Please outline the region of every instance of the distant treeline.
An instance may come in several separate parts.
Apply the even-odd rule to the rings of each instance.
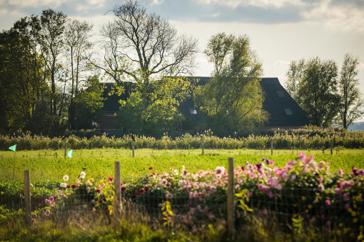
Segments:
[[[238,138],[228,137],[220,137],[209,135],[197,135],[193,136],[188,134],[178,137],[163,136],[160,138],[141,136],[132,136],[128,135],[119,138],[115,137],[107,137],[106,135],[96,136],[89,138],[84,138],[76,136],[62,137],[33,136],[28,134],[21,136],[0,136],[0,148],[6,151],[10,145],[17,144],[18,150],[60,149],[66,147],[74,149],[113,148],[131,148],[176,149],[194,149],[203,147],[209,149],[236,149],[240,148],[263,149],[270,149],[273,144],[273,149],[326,149],[338,147],[347,148],[364,148],[364,132],[346,132],[327,130],[317,131],[297,130],[293,131],[277,132],[272,135],[252,135],[245,137]]]

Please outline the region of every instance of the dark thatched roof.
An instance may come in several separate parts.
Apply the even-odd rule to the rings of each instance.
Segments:
[[[298,127],[308,125],[309,121],[306,114],[299,106],[296,102],[283,87],[279,82],[278,78],[262,78],[261,83],[264,95],[264,110],[269,113],[269,118],[267,126],[274,127]]]

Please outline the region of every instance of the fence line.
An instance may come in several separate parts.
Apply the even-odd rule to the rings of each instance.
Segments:
[[[228,160],[226,196],[210,198],[206,201],[192,194],[184,194],[171,188],[170,191],[146,190],[148,187],[140,185],[139,189],[144,191],[135,190],[129,193],[123,190],[121,183],[121,172],[120,161],[115,161],[114,166],[113,188],[114,195],[112,204],[114,213],[110,216],[105,214],[105,221],[110,221],[115,224],[124,216],[127,218],[136,217],[133,211],[150,216],[151,223],[156,223],[160,222],[163,216],[162,211],[167,201],[170,202],[175,218],[175,222],[187,223],[191,220],[201,217],[198,222],[203,222],[206,217],[213,216],[211,220],[216,219],[223,219],[226,223],[226,228],[230,235],[234,236],[240,219],[244,216],[236,205],[235,200],[239,202],[236,198],[235,189],[240,183],[234,175],[234,162],[233,158],[229,158]],[[343,224],[350,223],[352,218],[346,210],[347,204],[354,206],[350,202],[338,197],[333,204],[317,203],[318,204],[310,203],[306,201],[313,201],[314,194],[320,191],[315,188],[309,188],[291,187],[275,191],[271,194],[267,196],[263,194],[252,194],[251,199],[244,204],[253,210],[256,215],[262,218],[268,223],[273,221],[277,221],[281,227],[287,230],[292,230],[292,221],[302,219],[303,226],[309,224],[317,226],[318,230],[324,231],[329,234],[328,239],[334,231]],[[59,221],[73,213],[90,215],[87,211],[93,206],[95,194],[95,191],[89,191],[86,187],[74,190],[66,204],[61,206],[59,212],[52,218]],[[32,188],[30,184],[30,174],[28,170],[24,170],[24,202],[23,206],[26,223],[30,226],[32,222],[31,209],[40,206],[35,201],[33,207],[31,202],[35,199],[30,192]],[[353,232],[358,233],[357,227],[353,227]],[[361,190],[356,192],[364,195],[364,192]],[[190,212],[194,211],[197,215]]]

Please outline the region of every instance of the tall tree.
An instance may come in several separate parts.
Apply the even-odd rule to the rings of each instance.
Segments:
[[[288,69],[286,84],[286,88],[289,94],[296,100],[298,99],[298,93],[300,82],[302,79],[305,67],[305,62],[303,59],[298,61],[293,61],[290,63],[289,70]]]
[[[317,57],[306,62],[302,77],[298,85],[299,89],[297,92],[296,100],[307,113],[312,123],[313,124],[322,127],[327,127],[331,125],[334,118],[337,114],[340,101],[340,98],[337,92],[337,67],[334,61],[322,61]]]
[[[207,55],[209,59],[214,65],[214,71],[216,75],[220,74],[223,69],[227,63],[226,64],[228,54],[230,54],[232,50],[232,46],[234,42],[235,38],[233,35],[228,35],[225,33],[218,33],[210,39],[207,49],[205,50],[205,54]]]
[[[346,55],[341,69],[340,76],[339,84],[338,86],[340,98],[340,106],[339,113],[340,123],[344,129],[347,129],[349,125],[353,123],[357,119],[363,115],[363,111],[361,110],[362,104],[360,97],[360,92],[358,87],[359,83],[358,76],[358,66],[359,62],[358,59],[354,58],[349,55]]]
[[[77,107],[73,103],[74,97],[78,94],[80,87],[80,80],[81,64],[87,60],[87,54],[88,50],[92,47],[89,37],[92,26],[86,22],[82,22],[78,20],[72,20],[66,25],[65,36],[65,42],[68,52],[69,50],[69,55],[71,78],[71,87],[70,98],[69,115],[68,119],[70,124],[74,123],[73,120],[76,112],[75,108]]]
[[[51,93],[51,103],[50,107],[52,115],[57,115],[57,102],[56,83],[57,73],[59,65],[61,52],[64,51],[64,34],[66,19],[66,15],[61,12],[56,12],[52,9],[42,10],[42,14],[40,17],[39,24],[40,26],[38,34],[38,42],[41,48],[43,58],[46,65],[46,70],[50,73]]]
[[[176,31],[167,21],[156,15],[147,13],[146,9],[133,0],[127,0],[124,4],[114,9],[115,21],[104,27],[104,34],[107,40],[106,43],[105,66],[94,64],[103,70],[119,84],[124,81],[126,77],[140,84],[149,84],[152,76],[161,75],[176,75],[188,72],[190,69],[193,55],[196,50],[196,41],[182,37],[178,37]]]
[[[0,54],[2,58],[0,58],[0,110],[1,122],[0,126],[8,130],[31,128],[31,123],[33,116],[37,111],[42,98],[47,91],[47,87],[44,74],[41,69],[42,64],[34,44],[31,34],[30,18],[23,18],[17,21],[9,31],[5,31],[0,34]]]
[[[263,97],[260,83],[260,79],[262,72],[262,67],[250,47],[249,39],[245,36],[235,37],[219,34],[212,37],[209,43],[206,52],[215,65],[215,72],[213,77],[200,91],[201,94],[199,100],[201,110],[207,113],[216,124],[216,130],[225,134],[227,133],[238,132],[248,129],[252,129],[266,120],[266,116],[263,107]]]

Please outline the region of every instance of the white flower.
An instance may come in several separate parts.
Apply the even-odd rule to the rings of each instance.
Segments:
[[[179,172],[177,169],[174,169],[173,171],[174,175],[178,176]]]
[[[60,187],[63,188],[67,188],[67,183],[60,183]]]
[[[79,176],[80,179],[85,179],[86,176],[86,172],[82,171],[81,172]]]
[[[223,175],[225,172],[225,168],[221,166],[217,167],[216,166],[215,173],[218,177],[219,176]]]
[[[68,175],[64,175],[63,178],[63,179],[66,183],[69,179],[69,176]]]

